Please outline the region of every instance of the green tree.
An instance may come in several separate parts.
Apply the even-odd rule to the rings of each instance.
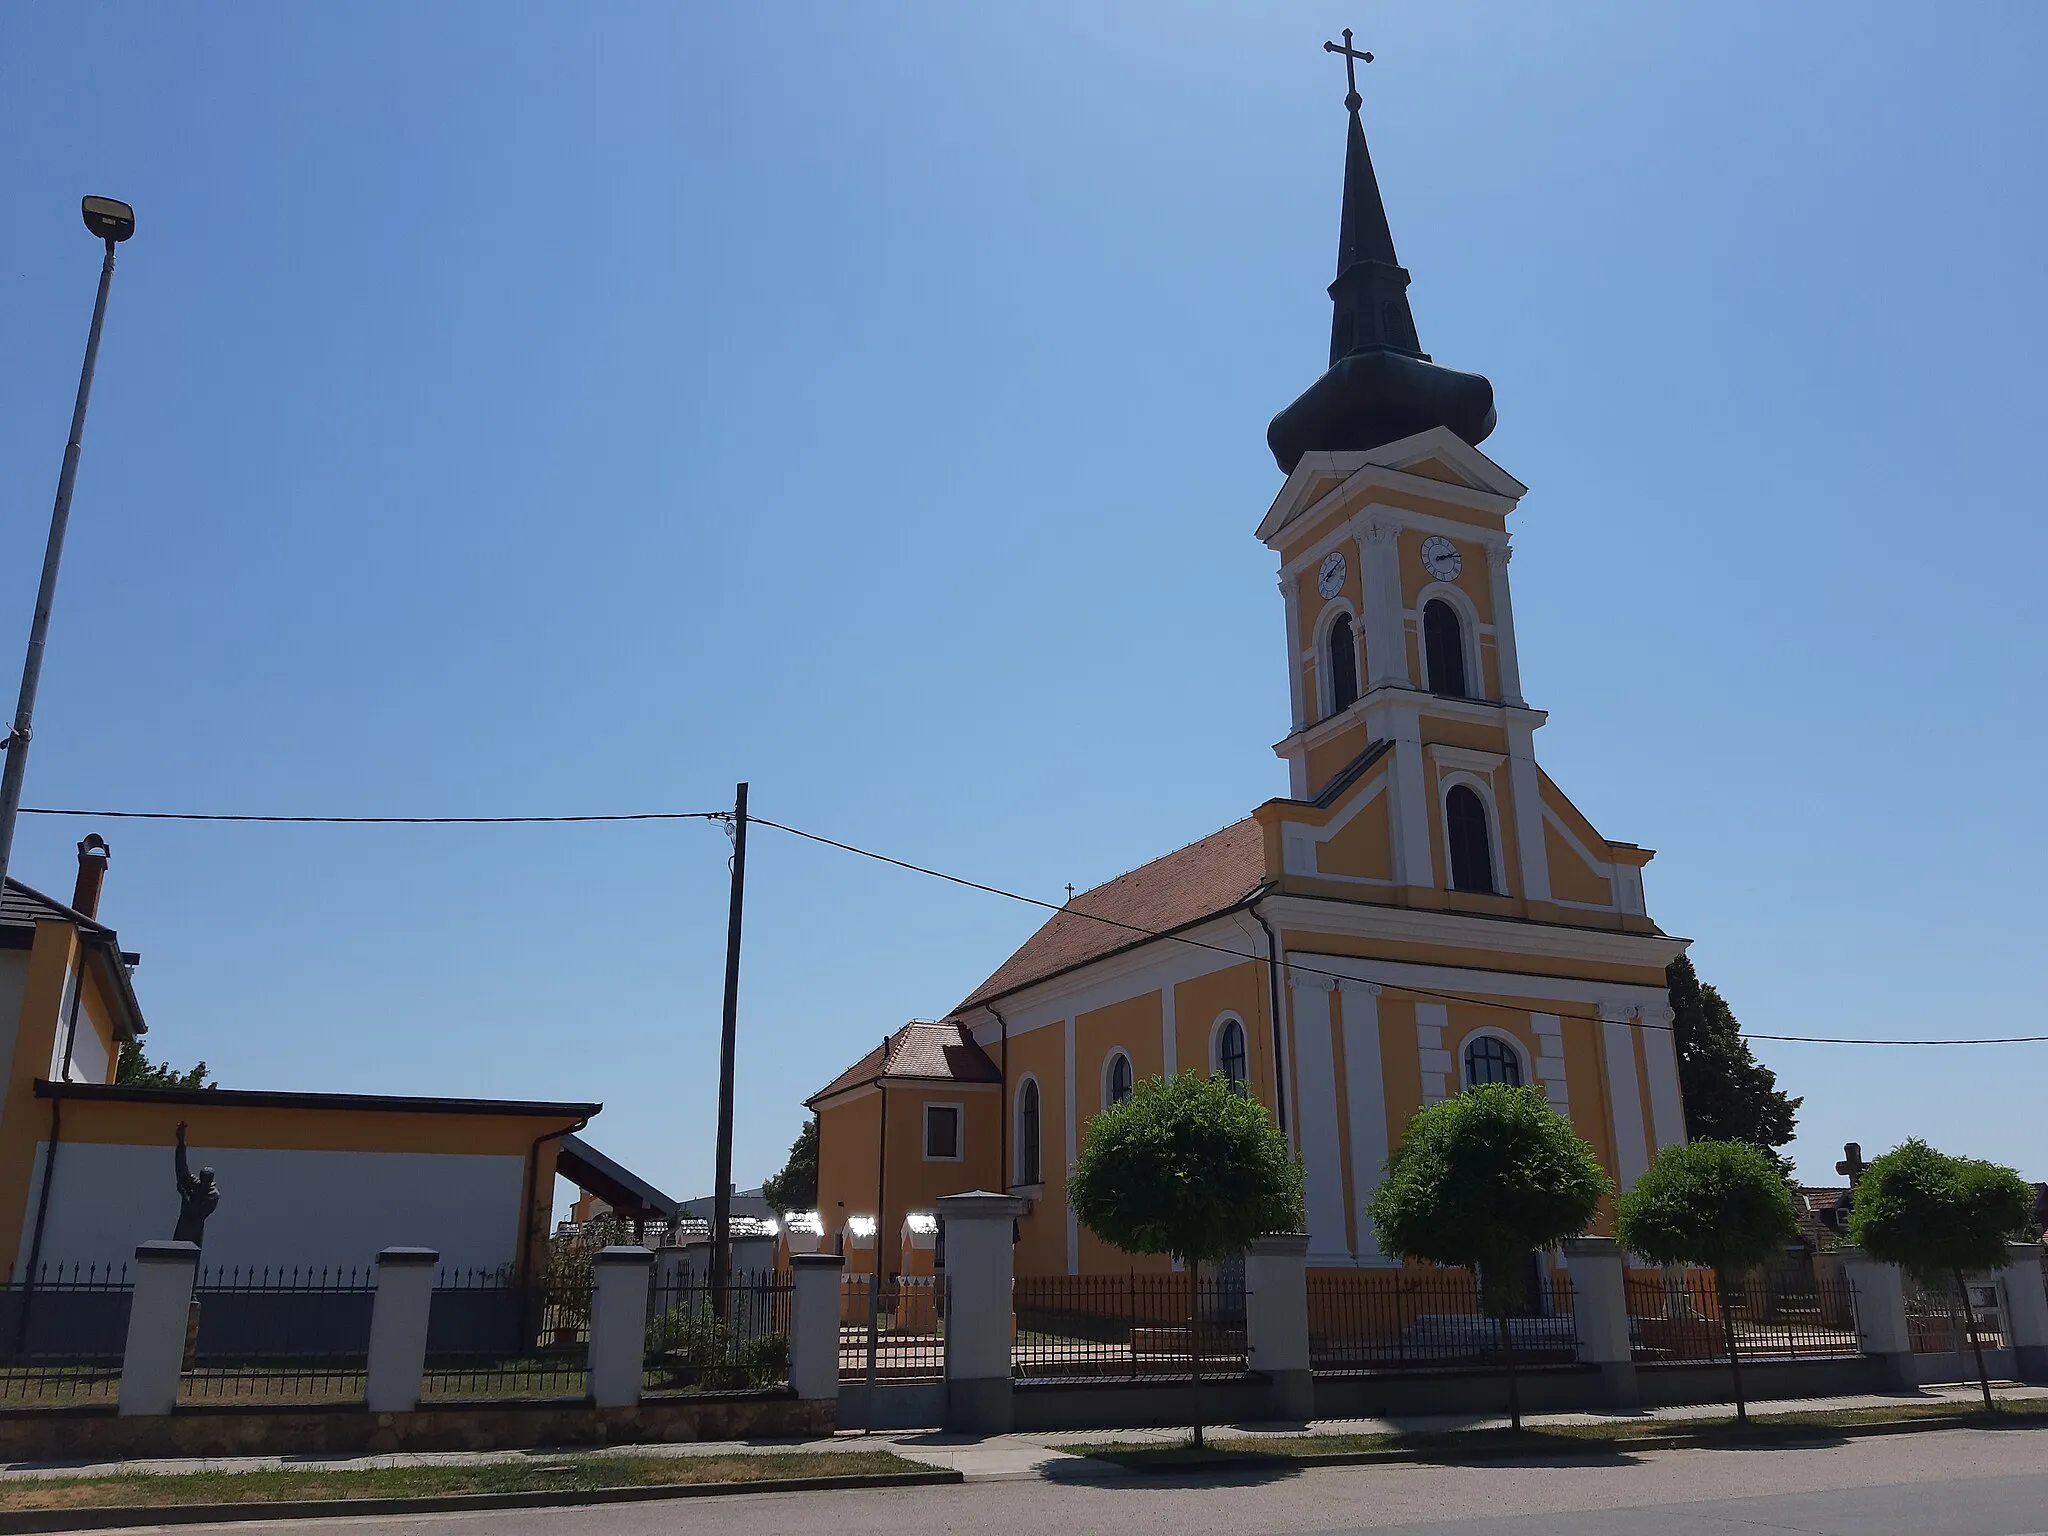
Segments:
[[[1714,987],[1700,982],[1689,957],[1682,955],[1666,968],[1687,1133],[1692,1140],[1740,1141],[1772,1152],[1782,1172],[1789,1177],[1790,1167],[1774,1150],[1793,1140],[1797,1112],[1804,1101],[1779,1090],[1774,1072],[1756,1060],[1730,1007]]]
[[[1506,1363],[1509,1411],[1514,1429],[1521,1428],[1519,1393],[1509,1318],[1524,1302],[1523,1272],[1536,1252],[1583,1232],[1613,1186],[1592,1149],[1550,1105],[1541,1088],[1487,1085],[1425,1108],[1412,1117],[1368,1208],[1382,1251],[1405,1258],[1473,1270],[1483,1312],[1494,1319]]]
[[[203,1059],[188,1071],[180,1071],[167,1065],[149,1062],[139,1039],[122,1043],[117,1061],[115,1083],[121,1085],[184,1089],[218,1088],[218,1083],[207,1079],[207,1063]]]
[[[1729,1303],[1731,1284],[1790,1242],[1797,1235],[1797,1215],[1792,1193],[1774,1157],[1763,1149],[1737,1141],[1697,1140],[1688,1145],[1668,1145],[1620,1202],[1617,1210],[1619,1240],[1627,1250],[1655,1263],[1705,1266],[1714,1270],[1725,1345],[1733,1379],[1738,1424],[1748,1422],[1737,1345]]]
[[[763,1181],[761,1189],[772,1210],[778,1213],[812,1210],[816,1207],[819,1175],[817,1122],[815,1118],[806,1121],[791,1148],[785,1165],[781,1172]]]
[[[1871,1162],[1856,1185],[1850,1219],[1850,1239],[1881,1261],[1894,1263],[1936,1290],[1953,1283],[1966,1320],[1987,1411],[1996,1411],[1965,1279],[1967,1272],[2000,1270],[2009,1262],[2008,1242],[2028,1238],[2035,1197],[2033,1188],[2011,1167],[1945,1154],[1915,1137]]]
[[[1068,1183],[1069,1202],[1080,1224],[1122,1252],[1167,1255],[1181,1261],[1189,1280],[1189,1341],[1193,1375],[1194,1443],[1203,1444],[1195,1273],[1200,1264],[1236,1257],[1261,1235],[1300,1230],[1304,1206],[1304,1174],[1264,1106],[1234,1090],[1227,1082],[1190,1073],[1138,1083],[1130,1098],[1091,1121]]]

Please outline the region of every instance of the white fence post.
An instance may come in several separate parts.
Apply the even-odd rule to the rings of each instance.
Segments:
[[[1602,1396],[1611,1407],[1635,1407],[1639,1400],[1627,1304],[1626,1257],[1614,1239],[1584,1235],[1561,1244],[1570,1283],[1572,1314],[1579,1362],[1598,1367],[1602,1380]]]
[[[1306,1420],[1314,1416],[1314,1385],[1311,1367],[1306,1277],[1307,1233],[1290,1233],[1262,1236],[1249,1246],[1244,1260],[1247,1357],[1248,1369],[1266,1376],[1270,1382],[1269,1413],[1277,1420]]]
[[[790,1385],[799,1399],[836,1400],[839,1394],[842,1287],[845,1261],[841,1255],[824,1253],[791,1253],[792,1280],[790,1335]]]
[[[936,1202],[942,1227],[945,1261],[943,1274],[946,1396],[945,1429],[984,1434],[1009,1432],[1013,1425],[1012,1300],[1014,1223],[1024,1208],[1020,1198],[981,1191],[942,1196]]]
[[[417,1407],[421,1389],[434,1278],[439,1252],[421,1247],[388,1247],[379,1252],[367,1359],[366,1408],[372,1413],[409,1412]]]
[[[1853,1290],[1859,1349],[1863,1355],[1882,1361],[1887,1385],[1908,1390],[1917,1385],[1910,1334],[1905,1313],[1902,1275],[1896,1266],[1878,1261],[1858,1247],[1842,1247],[1836,1256]]]
[[[177,1400],[199,1249],[193,1242],[158,1240],[138,1245],[117,1412],[122,1416],[171,1414]]]
[[[607,1246],[594,1255],[588,1364],[589,1393],[597,1407],[629,1407],[638,1403],[643,1379],[650,1277],[654,1254],[639,1246]]]
[[[2010,1263],[1994,1277],[2000,1287],[2008,1340],[2013,1350],[2015,1375],[2028,1384],[2048,1384],[2048,1291],[2044,1291],[2043,1244],[2034,1242],[2009,1244]]]

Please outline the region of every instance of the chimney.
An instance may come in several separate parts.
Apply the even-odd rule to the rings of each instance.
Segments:
[[[78,873],[71,904],[72,908],[91,920],[96,918],[110,853],[109,846],[102,836],[95,833],[86,836],[78,845]]]

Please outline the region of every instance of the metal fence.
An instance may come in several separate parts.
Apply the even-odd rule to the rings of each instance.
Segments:
[[[1967,1353],[1971,1350],[1969,1324],[1974,1319],[1978,1346],[1986,1350],[2006,1347],[2004,1317],[1996,1282],[1977,1278],[1966,1282],[1971,1301],[1967,1313],[1953,1287],[1924,1288],[1909,1278],[1905,1287],[1905,1306],[1911,1350],[1916,1354]]]
[[[1481,1310],[1477,1284],[1467,1271],[1402,1269],[1318,1273],[1308,1277],[1310,1368],[1320,1374],[1340,1374],[1422,1370],[1499,1369],[1503,1362],[1502,1324]],[[1576,1340],[1568,1279],[1544,1271],[1527,1280],[1521,1313],[1505,1320],[1518,1367],[1568,1364],[1576,1359]]]
[[[1198,1363],[1203,1377],[1241,1375],[1246,1369],[1244,1292],[1241,1271],[1220,1276],[1173,1274],[1019,1277],[1014,1283],[1013,1370],[1018,1379],[1189,1380]]]
[[[839,1359],[841,1380],[891,1381],[935,1378],[944,1374],[945,1276],[899,1276],[876,1282],[871,1275],[848,1275],[842,1280]]]
[[[439,1271],[431,1300],[421,1400],[581,1397],[585,1394],[591,1284],[589,1267],[565,1266],[537,1285],[519,1286],[506,1269]]]
[[[1624,1282],[1634,1360],[1644,1364],[1725,1361],[1729,1353],[1723,1317],[1731,1328],[1740,1359],[1802,1358],[1858,1354],[1854,1290],[1846,1280],[1763,1273],[1723,1284],[1711,1271],[1688,1270],[1654,1274],[1629,1274]]]
[[[56,1403],[110,1401],[117,1397],[133,1283],[127,1265],[96,1264],[43,1265],[32,1285],[10,1276],[0,1288],[0,1403]]]
[[[180,1401],[272,1401],[321,1402],[358,1400],[364,1393],[375,1278],[372,1269],[261,1268],[201,1270],[195,1286],[185,1346],[186,1369],[180,1384]]]
[[[790,1315],[792,1288],[787,1272],[769,1271],[735,1273],[727,1290],[725,1316],[720,1317],[709,1280],[690,1274],[656,1275],[651,1282],[642,1391],[659,1394],[766,1389],[787,1383],[790,1363]]]

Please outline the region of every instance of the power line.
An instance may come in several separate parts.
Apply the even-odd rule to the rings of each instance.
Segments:
[[[214,823],[329,825],[514,825],[705,821],[732,822],[730,811],[664,811],[551,815],[465,816],[350,816],[288,815],[23,807],[24,815]],[[750,816],[748,821],[803,839],[934,879],[1056,913],[1063,913],[1122,930],[1140,939],[1162,939],[1243,960],[1266,958],[1202,940],[1092,913],[899,858],[759,816]],[[1743,1031],[1746,1039],[1789,1043],[1898,1047],[1981,1046],[2048,1042],[2048,1035],[1938,1039],[1823,1037]],[[1511,1013],[1525,1013],[1528,1009],[1475,996],[1404,984],[1400,991]],[[1559,1015],[1596,1023],[1624,1023],[1633,1028],[1669,1031],[1673,1027],[1636,1020],[1605,1020],[1595,1014],[1563,1013]],[[1285,961],[1289,970],[1341,981],[1358,979],[1320,967]]]
[[[654,812],[558,815],[462,816],[348,816],[280,815],[104,810],[23,807],[21,814],[31,815],[194,822],[284,824],[365,825],[477,825],[601,823],[700,820],[730,821],[730,811]]]
[[[1142,938],[1163,939],[1249,961],[1264,958],[1194,938],[1080,910],[918,864],[755,815],[750,821],[798,837],[892,866],[1057,913],[1062,912],[1129,932]],[[1869,1039],[1766,1034],[1743,1031],[1744,1038],[1797,1043],[1922,1047],[1956,1045],[1991,1045],[2048,1042],[2048,1035],[1951,1039]],[[1404,984],[1398,990],[1513,1013],[1531,1011],[1487,999]],[[1591,1014],[1573,1013],[1559,1015],[1597,1023],[1627,1023],[1630,1027],[1670,1031],[1674,1026],[1651,1024],[1641,1020],[1606,1020]],[[1342,981],[1358,978],[1288,960],[1287,969]]]

